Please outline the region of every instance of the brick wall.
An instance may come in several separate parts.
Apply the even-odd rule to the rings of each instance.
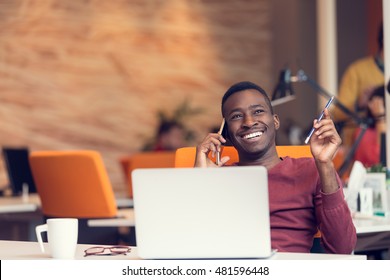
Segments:
[[[146,140],[152,136],[157,122],[156,114],[160,109],[168,113],[187,100],[193,108],[202,108],[204,113],[189,118],[185,124],[195,129],[197,140],[202,138],[210,128],[220,124],[220,99],[227,87],[238,80],[250,80],[260,83],[268,92],[272,87],[270,74],[271,62],[270,2],[266,0],[206,0],[118,0],[72,1],[50,0],[31,1],[27,0],[1,0],[0,5],[0,145],[28,145],[31,150],[74,149],[93,149],[101,152],[115,190],[121,192],[124,187],[122,174],[118,162],[118,157],[138,151]],[[0,167],[0,184],[7,184],[7,179],[2,161]]]

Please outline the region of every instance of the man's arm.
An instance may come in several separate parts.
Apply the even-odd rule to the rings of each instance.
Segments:
[[[340,187],[337,181],[336,175],[336,171],[333,163],[333,159],[342,141],[338,134],[333,122],[327,109],[324,109],[324,117],[319,123],[315,119],[313,125],[315,131],[310,141],[311,152],[312,152],[319,174],[322,185],[322,191],[325,193],[332,193],[336,191]]]
[[[341,143],[341,139],[336,130],[333,122],[330,117],[328,110],[324,110],[324,119],[319,122],[314,121],[314,127],[316,130],[311,139],[310,143],[311,149],[319,175],[321,186],[321,202],[316,210],[319,219],[320,227],[322,234],[322,241],[325,248],[328,252],[350,254],[353,250],[356,244],[356,230],[354,226],[349,208],[344,198],[342,182],[338,175],[333,163],[333,159]]]

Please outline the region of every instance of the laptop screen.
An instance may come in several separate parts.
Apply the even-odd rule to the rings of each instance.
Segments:
[[[246,167],[200,168],[177,168],[135,169],[132,174],[134,193],[134,206],[137,252],[141,258],[150,259],[238,258],[262,258],[269,257],[272,253],[271,247],[269,213],[267,172],[265,168],[260,166]]]

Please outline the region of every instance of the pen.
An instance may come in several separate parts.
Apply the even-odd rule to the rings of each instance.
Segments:
[[[219,135],[221,135],[225,124],[225,119],[223,118],[220,128],[218,132]],[[216,162],[217,165],[221,164],[220,163],[220,153],[221,152],[217,151]]]
[[[317,120],[317,123],[323,119],[324,115],[324,111],[326,108],[327,110],[330,106],[334,98],[334,96],[332,96],[329,100],[325,106],[324,110],[322,111],[320,115]],[[309,141],[315,130],[315,129],[313,126],[312,128],[304,142],[305,142],[306,145]]]

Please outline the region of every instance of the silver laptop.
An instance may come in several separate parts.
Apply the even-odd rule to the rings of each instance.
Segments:
[[[249,167],[199,168],[171,168],[137,169],[132,172],[136,238],[138,255],[144,259],[181,259],[236,258],[267,258],[272,254],[270,232],[267,171],[263,166]]]

